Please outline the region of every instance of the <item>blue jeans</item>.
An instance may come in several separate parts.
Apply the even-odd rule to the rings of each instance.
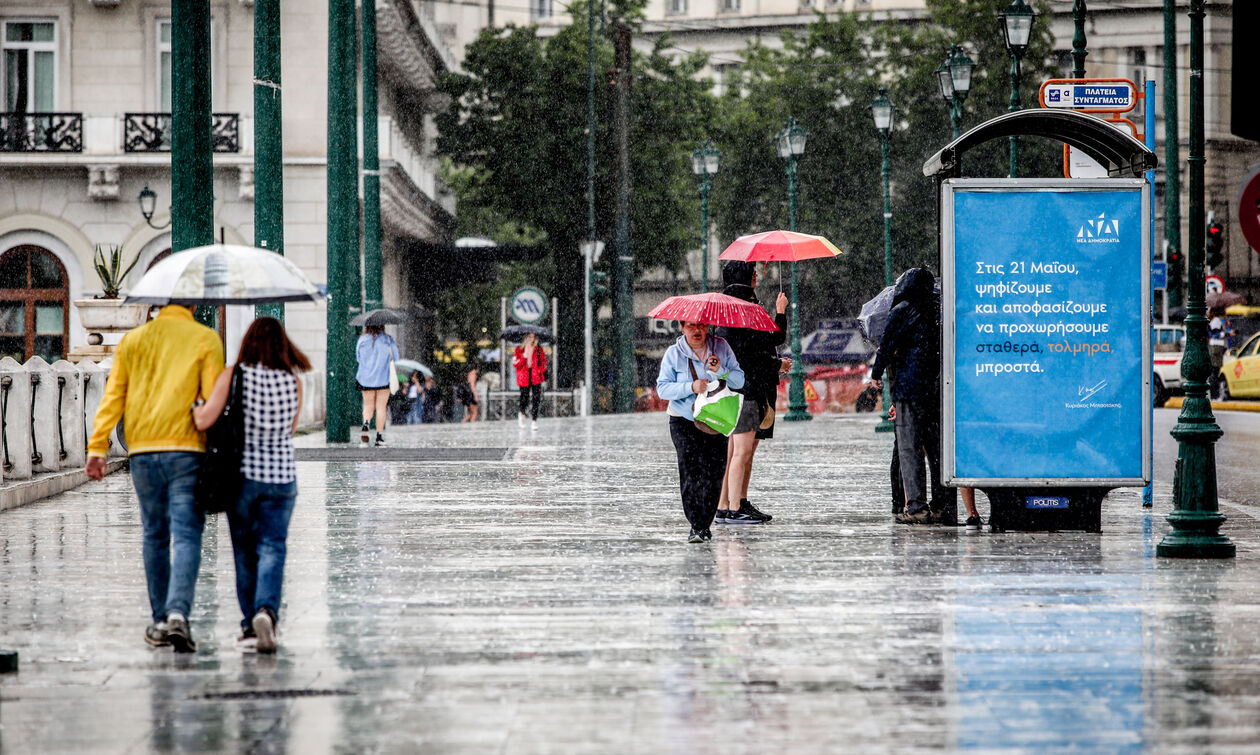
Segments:
[[[265,483],[246,479],[235,510],[227,511],[234,553],[237,597],[243,616],[242,627],[248,627],[254,614],[266,608],[278,619],[286,551],[286,539],[297,492],[296,481],[280,484]]]
[[[130,462],[132,480],[139,502],[143,533],[143,555],[150,604],[154,622],[164,621],[169,612],[178,612],[187,617],[191,614],[195,584],[200,564],[204,515],[196,509],[194,498],[195,485],[203,454],[188,452],[156,452],[131,455]]]

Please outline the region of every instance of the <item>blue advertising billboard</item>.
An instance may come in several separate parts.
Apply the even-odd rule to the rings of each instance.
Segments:
[[[993,487],[1143,485],[1149,478],[1150,335],[1149,196],[1146,182],[1139,179],[950,179],[942,183],[943,470],[946,480],[957,485]]]

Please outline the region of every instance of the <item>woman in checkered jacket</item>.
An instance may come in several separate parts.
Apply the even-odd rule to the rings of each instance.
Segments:
[[[256,319],[246,333],[240,347],[236,366],[241,370],[245,443],[242,457],[243,489],[235,509],[227,511],[235,558],[237,598],[243,614],[241,644],[244,649],[252,648],[261,653],[274,653],[288,529],[297,491],[292,436],[297,426],[303,391],[296,374],[311,369],[307,357],[289,340],[280,322],[273,318],[265,317]],[[228,366],[220,376],[207,402],[195,411],[200,430],[220,416],[228,396],[234,368]]]

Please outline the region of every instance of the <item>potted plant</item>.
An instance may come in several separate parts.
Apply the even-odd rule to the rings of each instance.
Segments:
[[[148,319],[149,305],[125,305],[120,295],[121,284],[139,260],[139,254],[124,266],[124,258],[121,246],[97,244],[95,248],[94,267],[102,286],[102,293],[90,299],[81,299],[74,302],[79,311],[80,321],[89,334],[89,343],[101,344],[100,332],[124,332],[142,324]]]

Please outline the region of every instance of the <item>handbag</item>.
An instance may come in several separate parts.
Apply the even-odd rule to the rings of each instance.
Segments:
[[[718,379],[716,387],[697,395],[693,404],[693,416],[696,427],[705,433],[729,436],[736,427],[743,405],[744,397],[730,389],[724,379]],[[694,366],[688,360],[693,379],[697,379]]]
[[[396,365],[392,358],[389,363],[389,380],[388,384],[390,394],[396,394],[399,390],[401,386],[397,373]]]
[[[198,510],[205,514],[210,514],[228,511],[236,505],[243,487],[244,477],[241,467],[244,445],[244,422],[243,379],[240,366],[233,369],[228,398],[221,414],[206,431],[206,449],[195,487],[195,500]]]

